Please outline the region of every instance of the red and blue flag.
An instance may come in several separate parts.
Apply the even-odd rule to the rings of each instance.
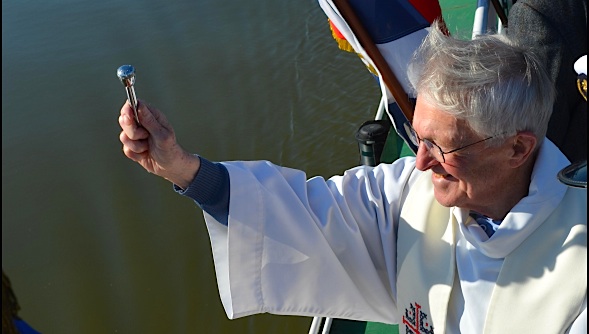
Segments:
[[[410,59],[425,37],[433,22],[437,19],[443,22],[441,9],[438,0],[319,0],[319,4],[326,14],[334,37],[341,49],[357,53],[368,69],[372,73],[379,79],[382,95],[381,105],[389,116],[397,132],[415,152],[416,149],[405,133],[405,125],[411,123],[414,105],[414,94],[409,80],[407,71]]]

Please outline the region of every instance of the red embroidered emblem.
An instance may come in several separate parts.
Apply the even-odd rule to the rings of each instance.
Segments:
[[[406,333],[421,334],[434,334],[433,325],[430,325],[427,314],[421,311],[421,306],[416,301],[415,306],[411,302],[409,309],[405,308],[405,314],[402,319],[404,326],[405,324]]]

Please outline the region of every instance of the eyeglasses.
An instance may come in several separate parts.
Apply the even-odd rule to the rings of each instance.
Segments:
[[[405,128],[408,136],[412,143],[419,149],[420,142],[423,142],[431,155],[439,162],[445,163],[445,154],[449,154],[466,148],[485,141],[493,138],[496,136],[492,136],[475,142],[452,150],[445,152],[435,143],[427,139],[421,139],[413,128],[413,127],[406,123]]]

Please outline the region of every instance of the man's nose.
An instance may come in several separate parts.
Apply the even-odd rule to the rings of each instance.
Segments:
[[[416,168],[421,171],[425,171],[429,169],[439,163],[431,153],[423,142],[420,142],[416,155]]]

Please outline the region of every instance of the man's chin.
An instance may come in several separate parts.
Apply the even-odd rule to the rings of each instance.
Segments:
[[[457,206],[457,204],[454,198],[450,198],[450,196],[446,193],[448,192],[438,191],[435,187],[434,190],[434,195],[436,199],[439,204],[445,207],[452,207]]]

